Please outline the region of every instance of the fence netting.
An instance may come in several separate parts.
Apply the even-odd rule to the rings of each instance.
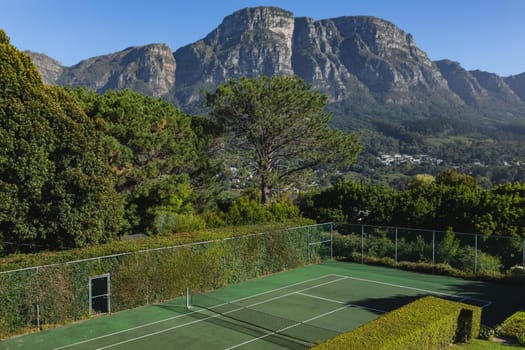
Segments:
[[[0,339],[36,328],[41,328],[89,317],[89,285],[90,277],[107,274],[111,275],[111,311],[118,311],[183,296],[187,287],[196,292],[208,291],[252,278],[325,260],[332,256],[331,247],[332,223],[277,230],[271,232],[243,235],[229,238],[99,257],[58,264],[0,272]]]
[[[521,237],[504,236],[463,233],[382,226],[342,224],[336,224],[334,228],[333,252],[334,256],[343,257],[362,262],[383,259],[395,262],[425,263],[434,266],[446,266],[473,274],[486,273],[504,273],[512,269],[525,269],[525,239]]]

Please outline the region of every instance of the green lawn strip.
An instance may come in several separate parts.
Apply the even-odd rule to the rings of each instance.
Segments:
[[[463,344],[456,344],[449,348],[452,350],[507,350],[518,349],[520,348],[510,347],[508,345],[497,343],[492,341],[476,339],[472,339],[469,343]]]

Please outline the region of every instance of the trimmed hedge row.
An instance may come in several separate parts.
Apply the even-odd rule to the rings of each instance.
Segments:
[[[525,311],[518,311],[509,317],[500,325],[495,329],[497,335],[504,336],[504,337],[513,338],[517,339],[520,344],[525,345]]]
[[[320,261],[319,246],[307,248],[309,228],[305,227],[293,229],[284,229],[262,234],[250,234],[175,247],[162,248],[62,264],[8,273],[0,273],[0,339],[38,327],[45,328],[89,317],[88,291],[89,277],[107,273],[111,274],[111,311],[118,311],[173,298],[184,295],[186,288],[199,292],[211,290],[233,283],[263,275],[294,268],[313,262]],[[317,226],[313,231],[323,231],[323,227]]]
[[[312,348],[316,350],[339,350],[348,349],[371,350],[425,350],[442,349],[454,342],[463,342],[475,337],[479,334],[481,315],[481,308],[475,306],[449,301],[431,296],[427,296],[386,314],[358,328],[329,340]]]

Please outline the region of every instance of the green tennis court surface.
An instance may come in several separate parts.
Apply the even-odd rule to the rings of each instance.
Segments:
[[[427,275],[385,268],[338,262],[328,262],[281,273],[231,286],[202,295],[193,295],[188,300],[181,298],[160,304],[141,307],[136,309],[98,317],[83,322],[7,340],[0,343],[0,349],[53,349],[57,350],[106,349],[305,349],[316,343],[352,329],[424,295],[434,295],[483,307],[483,323],[493,326],[515,310],[524,307],[523,288],[514,288],[441,276]]]

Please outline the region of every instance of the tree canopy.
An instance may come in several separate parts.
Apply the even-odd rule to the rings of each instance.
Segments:
[[[45,86],[29,57],[13,48],[4,32],[0,33],[0,241],[41,245],[45,247],[71,247],[107,241],[116,235],[120,227],[121,205],[116,198],[113,179],[103,158],[102,136],[76,103],[74,97],[61,88]]]
[[[268,203],[278,189],[298,187],[300,177],[306,172],[316,169],[328,171],[351,164],[361,150],[361,146],[356,135],[345,135],[339,130],[331,129],[328,124],[331,116],[324,110],[328,101],[326,96],[314,90],[297,76],[261,76],[253,79],[243,78],[237,81],[231,80],[219,86],[214,92],[206,93],[206,104],[211,109],[210,115],[231,137],[231,142],[241,154],[240,159],[247,163],[249,167],[248,175],[254,177],[257,181],[263,203]]]
[[[129,90],[119,91],[109,91],[102,95],[77,88],[75,93],[87,114],[104,134],[105,153],[107,161],[118,181],[116,187],[125,204],[127,226],[126,230],[135,233],[162,233],[167,230],[174,229],[173,225],[168,229],[164,223],[168,220],[175,221],[174,216],[193,213],[190,203],[192,192],[190,176],[197,168],[197,160],[201,158],[197,156],[196,138],[191,126],[191,118],[164,100],[151,98]]]

